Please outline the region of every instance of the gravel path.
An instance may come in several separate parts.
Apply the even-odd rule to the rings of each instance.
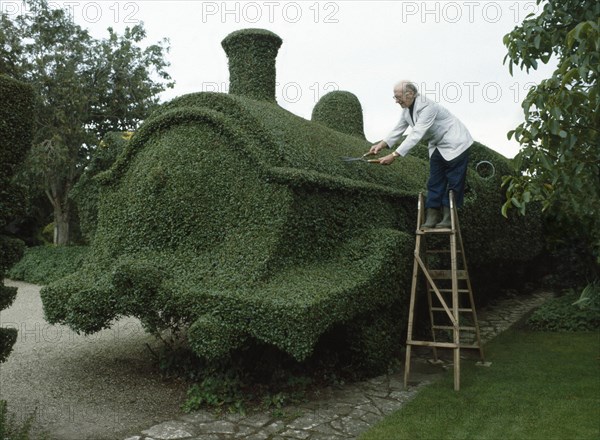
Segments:
[[[185,397],[186,385],[180,381],[162,379],[154,366],[152,357],[145,344],[156,347],[160,344],[151,336],[146,334],[137,320],[130,318],[120,319],[109,329],[90,336],[78,335],[65,326],[49,324],[44,320],[38,285],[6,280],[5,285],[18,287],[17,297],[13,305],[0,313],[0,326],[18,328],[18,338],[12,353],[4,364],[0,364],[0,398],[8,402],[9,410],[16,413],[17,421],[36,410],[36,431],[40,429],[48,433],[50,439],[73,440],[97,440],[122,438],[137,427],[142,429],[180,414],[180,406]]]

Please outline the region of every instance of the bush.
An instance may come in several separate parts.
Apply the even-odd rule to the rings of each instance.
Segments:
[[[32,135],[33,107],[34,94],[31,87],[6,76],[0,74],[0,96],[2,96],[2,105],[0,105],[0,311],[10,306],[16,296],[16,288],[4,286],[3,281],[6,269],[18,260],[23,252],[23,242],[4,236],[3,229],[20,211],[24,202],[24,189],[14,184],[12,180],[18,167],[24,159],[30,146]],[[11,329],[0,328],[0,363],[6,359],[12,350],[16,337],[16,332]]]
[[[530,327],[535,330],[548,331],[595,331],[600,329],[600,283],[596,282],[589,284],[580,295],[573,290],[569,290],[566,294],[548,301],[533,313],[527,322]]]
[[[23,258],[14,265],[7,273],[8,277],[15,280],[19,280],[35,284],[40,284],[45,285],[60,279],[75,272],[80,269],[86,256],[89,248],[85,246],[50,246],[42,246],[26,249]]]
[[[362,107],[357,97],[352,93],[345,91],[333,91],[325,95],[318,101],[313,110],[311,120],[324,125],[337,131],[365,139],[364,131],[363,116]]]
[[[371,145],[366,141],[294,115],[265,99],[260,101],[237,95],[201,93],[182,96],[162,106],[140,128],[109,170],[94,177],[102,185],[96,233],[89,257],[78,272],[41,289],[44,306],[49,322],[67,324],[76,330],[89,333],[103,329],[118,315],[136,315],[154,334],[166,329],[184,330],[193,351],[208,359],[221,358],[232,350],[258,343],[269,344],[299,360],[308,359],[322,336],[339,325],[356,337],[352,350],[374,368],[385,369],[385,357],[393,354],[399,342],[393,328],[400,332],[404,324],[412,269],[417,195],[426,186],[427,162],[411,156],[388,167],[342,162],[339,156],[362,155]],[[467,251],[474,267],[492,261],[525,261],[541,249],[535,222],[528,224],[519,219],[506,220],[499,214],[502,203],[498,180],[473,178],[472,191],[464,207],[465,240],[471,246]],[[381,313],[396,306],[394,313]]]
[[[31,414],[24,422],[23,424],[19,424],[15,419],[14,416],[10,416],[8,413],[6,401],[0,399],[0,439],[5,440],[27,440],[31,439],[30,432],[35,415],[35,413]],[[46,436],[42,437],[46,439]]]
[[[100,188],[98,182],[94,177],[100,173],[109,169],[125,147],[133,132],[111,132],[105,135],[98,148],[95,149],[85,171],[70,192],[68,196],[76,202],[79,219],[79,226],[86,243],[90,244],[95,233],[97,222],[97,215],[100,192]]]
[[[24,201],[22,191],[13,184],[12,179],[16,172],[18,167],[23,161],[30,147],[32,136],[32,128],[34,99],[32,87],[1,74],[0,75],[0,96],[2,96],[2,104],[0,108],[0,228],[4,227],[19,211]]]

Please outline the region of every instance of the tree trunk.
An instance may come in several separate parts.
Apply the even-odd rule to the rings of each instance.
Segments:
[[[53,191],[46,191],[46,194],[53,207],[54,227],[54,240],[53,238],[54,245],[60,246],[69,244],[70,240],[70,233],[69,229],[70,217],[70,203],[67,197],[61,195],[66,193],[69,191],[56,191],[56,187],[52,187]]]
[[[63,204],[58,203],[54,210],[54,245],[60,246],[69,244],[69,229],[70,211],[68,207],[61,206]]]

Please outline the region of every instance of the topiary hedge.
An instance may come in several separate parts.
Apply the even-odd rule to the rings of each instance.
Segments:
[[[222,42],[222,46],[229,58],[230,81],[229,93],[243,95],[251,98],[275,102],[276,76],[275,58],[282,43],[281,38],[272,32],[261,29],[242,29],[228,35]]]
[[[9,221],[13,219],[24,203],[24,189],[15,185],[12,180],[17,168],[24,159],[29,149],[32,137],[32,128],[34,101],[33,89],[27,85],[0,74],[0,96],[2,96],[2,105],[0,105],[0,311],[11,305],[16,295],[16,288],[4,286],[3,281],[6,270],[22,256],[24,247],[23,243],[18,240],[3,236],[2,231]],[[9,354],[16,339],[16,330],[0,328],[0,362],[4,361]]]
[[[346,91],[334,91],[326,94],[318,101],[313,110],[311,120],[322,124],[337,131],[365,139],[364,131],[362,106],[356,95]]]
[[[374,372],[401,342],[398,330],[403,329],[412,268],[417,193],[425,188],[428,162],[411,156],[388,167],[340,161],[340,156],[362,155],[371,145],[365,140],[296,116],[267,100],[254,100],[242,94],[201,93],[186,95],[165,104],[144,123],[109,170],[95,177],[102,184],[97,231],[88,257],[81,270],[41,290],[47,320],[87,333],[102,330],[120,315],[137,316],[149,330],[185,329],[190,346],[203,358],[215,359],[256,340],[271,344],[300,360],[308,358],[322,334],[335,327],[347,327],[349,349],[366,360],[364,366]],[[498,207],[490,207],[492,228],[478,228],[477,214],[496,201],[497,187],[484,180],[473,185],[476,195],[465,202],[465,227],[480,230],[484,238],[497,237],[495,242],[505,246],[522,223],[503,221]],[[475,246],[468,256],[477,264],[493,255],[511,259],[503,250]],[[533,255],[540,244],[524,240],[511,246],[520,247],[520,256]]]
[[[100,192],[100,186],[94,177],[98,174],[110,168],[116,159],[125,147],[133,132],[111,132],[106,134],[100,143],[99,147],[94,151],[90,160],[83,174],[69,193],[69,197],[73,199],[76,203],[80,229],[85,242],[88,243],[92,240],[97,224],[97,214]]]

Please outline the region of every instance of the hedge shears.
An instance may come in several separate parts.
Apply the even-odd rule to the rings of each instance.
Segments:
[[[359,157],[341,157],[341,160],[345,162],[358,162],[375,163],[379,163],[379,159],[367,159],[366,157],[370,155],[372,155],[372,153],[368,152]]]

